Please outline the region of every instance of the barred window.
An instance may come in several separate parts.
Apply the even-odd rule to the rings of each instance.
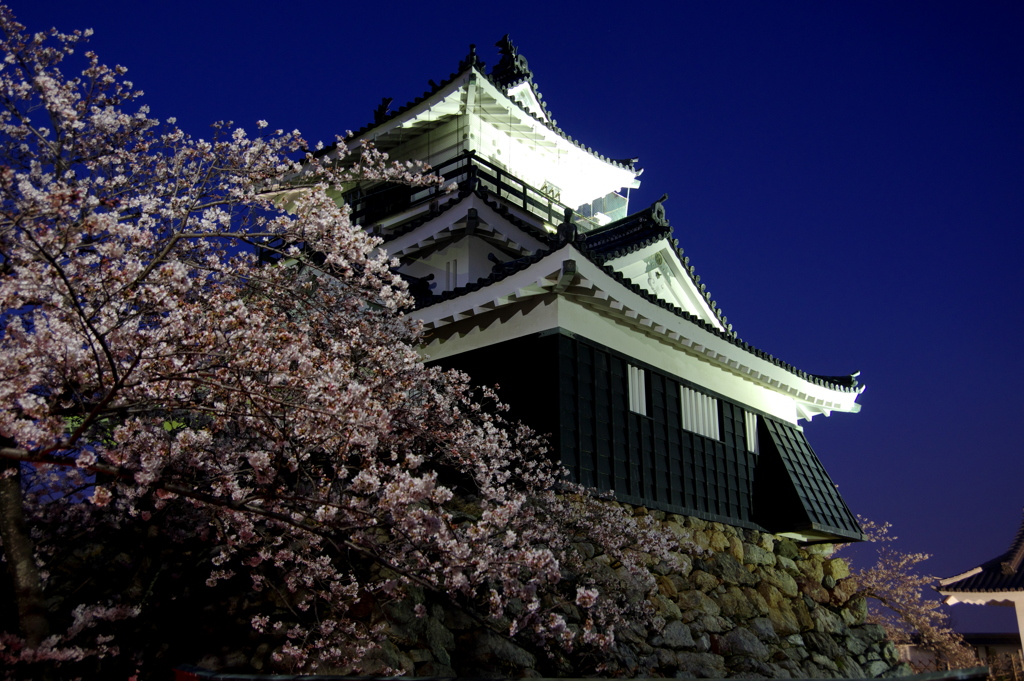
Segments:
[[[646,370],[632,365],[628,365],[628,387],[629,409],[633,412],[644,415],[648,415],[647,407],[646,380]]]
[[[681,425],[683,429],[717,440],[721,440],[718,400],[712,397],[696,391],[684,386],[680,386]]]

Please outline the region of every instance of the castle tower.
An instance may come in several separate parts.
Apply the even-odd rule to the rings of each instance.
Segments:
[[[451,192],[367,183],[344,194],[358,224],[384,239],[383,248],[399,261],[427,330],[425,360],[468,371],[476,383],[500,385],[500,397],[511,406],[512,416],[549,435],[556,455],[579,483],[612,491],[620,501],[813,541],[861,540],[861,529],[806,439],[799,423],[822,413],[859,411],[857,377],[812,375],[740,340],[674,238],[662,200],[630,213],[629,190],[639,185],[636,159],[611,160],[566,134],[548,111],[527,62],[507,37],[498,43],[501,59],[489,72],[473,48],[454,73],[402,107],[384,99],[369,124],[357,131],[338,157],[369,141],[396,160],[423,159],[458,190]]]

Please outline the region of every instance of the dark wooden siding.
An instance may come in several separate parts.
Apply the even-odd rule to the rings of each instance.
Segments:
[[[757,457],[746,449],[743,408],[718,398],[721,438],[710,438],[684,430],[681,425],[679,381],[651,367],[580,338],[563,335],[558,336],[560,421],[558,447],[561,460],[579,482],[605,491],[613,490],[621,500],[732,523],[754,524],[752,485]],[[630,412],[627,391],[627,371],[630,364],[646,369],[647,415]]]
[[[837,492],[801,431],[763,415],[759,416],[761,455],[753,454],[746,440],[746,409],[700,386],[690,384],[594,342],[563,332],[551,332],[512,340],[438,361],[440,365],[465,370],[477,384],[500,384],[499,397],[511,406],[510,416],[549,436],[560,460],[576,481],[602,491],[614,491],[618,500],[676,513],[775,532],[819,530],[858,540],[860,533],[856,521]],[[708,437],[682,428],[680,385],[717,398],[719,437]],[[647,414],[638,414],[629,409],[628,366],[645,369]]]

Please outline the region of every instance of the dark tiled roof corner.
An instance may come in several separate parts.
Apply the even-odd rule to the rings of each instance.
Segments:
[[[1024,541],[1024,519],[1021,524],[1009,549],[1003,554],[982,564],[979,572],[953,582],[943,584],[938,588],[942,592],[981,592],[1024,591]]]

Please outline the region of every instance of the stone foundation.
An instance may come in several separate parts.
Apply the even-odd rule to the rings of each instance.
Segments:
[[[708,552],[702,557],[679,556],[680,570],[671,570],[664,564],[653,566],[659,592],[648,599],[667,624],[658,632],[628,622],[618,625],[609,676],[780,678],[871,678],[910,675],[910,667],[899,662],[896,649],[879,625],[865,623],[867,608],[864,598],[854,596],[848,566],[842,559],[831,557],[832,545],[801,546],[790,539],[704,520],[650,511],[666,531],[691,540]],[[480,627],[465,615],[432,603],[425,617],[416,618],[411,601],[386,605],[380,612],[390,638],[362,672],[369,675],[390,667],[415,676],[575,676],[579,673],[556,660],[544,659]],[[579,545],[582,554],[610,571],[614,567],[590,545]],[[634,508],[637,515],[649,514],[646,508]],[[636,591],[634,598],[648,597]]]

